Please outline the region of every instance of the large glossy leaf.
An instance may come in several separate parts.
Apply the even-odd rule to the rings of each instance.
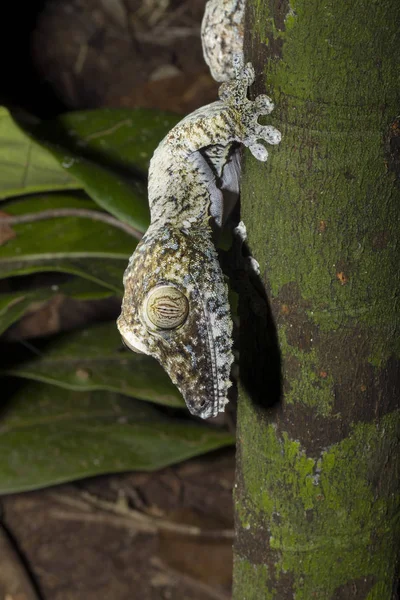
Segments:
[[[113,291],[84,279],[78,278],[59,285],[47,285],[34,289],[21,290],[16,292],[8,293],[0,293],[0,336],[11,325],[20,319],[25,314],[37,309],[56,295],[62,295],[81,300],[91,300],[109,297]]]
[[[28,383],[9,396],[8,403],[3,395],[3,409],[0,419],[0,493],[9,493],[39,488],[98,474],[131,470],[155,470],[186,459],[233,443],[232,435],[200,424],[168,418],[153,406],[109,392],[92,392],[80,393],[35,383]]]
[[[127,263],[126,259],[122,260],[117,258],[71,258],[58,257],[54,258],[46,258],[33,262],[28,260],[2,261],[0,257],[0,278],[16,275],[27,275],[39,272],[56,272],[72,274],[86,279],[96,284],[101,285],[110,290],[114,293],[122,296],[123,292],[122,278]]]
[[[80,217],[62,217],[12,226],[17,236],[0,246],[0,278],[16,275],[28,274],[43,271],[58,271],[78,275],[111,289],[117,293],[122,293],[122,276],[128,260],[138,242],[132,236],[109,224]],[[5,206],[3,210],[12,216],[58,208],[97,209],[96,205],[90,200],[70,195],[47,194],[38,196],[24,197]]]
[[[112,169],[73,154],[68,154],[60,148],[48,145],[48,147],[54,155],[82,184],[83,188],[96,203],[122,221],[129,224],[143,233],[147,229],[150,220],[147,193],[147,184],[145,180],[139,180],[136,175],[129,176]]]
[[[56,190],[75,189],[82,187],[72,175],[62,168],[57,159],[46,149],[34,141],[17,125],[4,107],[0,107],[0,163],[1,167],[0,188],[0,199],[28,193]]]
[[[178,116],[162,112],[143,109],[103,109],[101,110],[77,112],[66,114],[50,122],[44,122],[31,131],[53,154],[59,161],[60,165],[81,182],[84,189],[98,204],[112,214],[143,232],[148,228],[149,216],[147,193],[147,172],[149,161],[157,145],[166,134],[179,120]]]
[[[97,156],[101,159],[106,157],[111,163],[143,174],[147,174],[149,162],[154,151],[161,140],[182,117],[174,114],[155,110],[139,109],[102,109],[67,113],[47,123],[41,123],[40,132],[46,131],[48,127],[60,129],[62,134],[59,138],[69,140],[69,145],[88,155]]]
[[[108,322],[79,331],[63,335],[52,341],[42,350],[40,356],[34,356],[29,360],[2,369],[2,373],[36,380],[75,390],[84,391],[100,389],[119,392],[132,397],[165,405],[181,407],[185,405],[180,394],[157,361],[148,356],[132,352],[123,346],[115,322]]]

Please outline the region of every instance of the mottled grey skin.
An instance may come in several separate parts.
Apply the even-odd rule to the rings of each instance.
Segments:
[[[201,30],[201,34],[203,50],[203,54],[205,61],[209,67],[212,75],[215,80],[220,82],[227,81],[234,78],[235,74],[232,59],[234,55],[243,56],[244,20],[245,0],[209,0],[206,5]]]
[[[156,228],[150,228],[137,248],[125,275],[125,293],[122,311],[118,324],[122,334],[127,343],[135,348],[137,339],[144,345],[145,351],[159,361],[181,391],[191,412],[205,418],[216,415],[225,405],[232,359],[231,344],[232,325],[227,300],[227,290],[212,241],[210,227],[194,227],[185,233],[180,229],[166,224]],[[141,310],[145,297],[151,289],[160,284],[174,285],[185,294],[189,303],[188,317],[183,325],[174,330],[159,330],[155,327],[150,329],[143,316]]]
[[[178,123],[159,145],[151,161],[149,173],[149,199],[151,215],[151,225],[131,258],[124,277],[125,294],[118,326],[124,340],[130,348],[153,356],[160,362],[183,395],[190,412],[203,418],[214,416],[224,410],[230,385],[230,372],[233,361],[232,346],[232,324],[228,299],[228,291],[213,242],[211,225],[221,226],[224,218],[224,189],[234,195],[238,195],[240,165],[232,143],[238,142],[247,145],[258,160],[266,160],[268,155],[265,146],[259,143],[260,139],[272,144],[280,143],[280,134],[275,128],[258,124],[258,116],[271,113],[273,106],[268,96],[259,96],[253,103],[247,99],[247,88],[254,80],[254,71],[250,64],[244,68],[236,61],[236,78],[220,87],[220,100],[197,110]],[[176,287],[187,297],[189,308],[186,321],[174,329],[160,329],[150,323],[145,313],[146,299],[153,288],[160,285]]]

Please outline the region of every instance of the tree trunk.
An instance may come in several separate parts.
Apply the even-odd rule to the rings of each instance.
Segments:
[[[283,0],[247,0],[247,58],[254,63],[258,76],[255,93],[268,92],[277,106],[269,119],[284,135],[280,146],[271,148],[268,163],[262,164],[246,154],[242,192],[242,216],[247,226],[251,251],[259,262],[272,313],[269,323],[269,359],[260,365],[263,340],[249,325],[260,318],[241,308],[241,371],[243,384],[238,407],[238,455],[235,497],[237,537],[234,564],[234,600],[391,600],[398,597],[396,579],[400,545],[399,493],[400,379],[399,306],[400,290],[398,237],[400,232],[400,0]],[[275,382],[281,360],[282,394]]]

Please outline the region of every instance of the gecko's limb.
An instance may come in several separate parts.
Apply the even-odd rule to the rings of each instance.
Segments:
[[[253,155],[260,161],[266,161],[268,157],[268,153],[264,145],[258,142],[260,139],[272,145],[278,144],[281,140],[281,133],[275,128],[268,125],[265,126],[258,123],[258,118],[263,115],[267,115],[271,113],[274,108],[274,104],[267,95],[259,95],[254,102],[247,99],[247,90],[254,81],[255,77],[254,69],[251,63],[243,66],[242,61],[240,56],[235,56],[234,61],[236,74],[236,78],[231,81],[223,83],[220,87],[219,92],[220,99],[228,106],[240,111],[242,131],[242,137],[239,141],[249,148]]]
[[[256,158],[265,162],[269,154],[261,141],[271,144],[277,144],[280,140],[280,132],[272,126],[259,124],[258,120],[261,115],[269,114],[274,107],[268,96],[259,96],[254,102],[247,98],[248,86],[254,81],[254,70],[250,63],[243,67],[236,65],[236,78],[231,82],[222,84],[220,91],[220,100],[199,109],[187,116],[171,130],[157,148],[151,161],[149,175],[149,198],[152,222],[169,219],[171,222],[192,223],[199,220],[204,221],[209,211],[209,207],[221,203],[221,191],[216,184],[215,173],[204,156],[204,151],[211,147],[213,151],[207,156],[217,164],[226,154],[224,148],[237,141],[248,147]],[[216,151],[215,161],[210,155]]]
[[[238,225],[234,228],[233,232],[239,244],[240,248],[247,242],[247,229],[243,221],[240,221]],[[251,272],[257,276],[261,275],[260,274],[260,266],[258,262],[255,258],[251,256],[246,256],[244,263],[245,270]]]
[[[221,84],[219,92],[220,100],[199,109],[190,114],[174,127],[160,145],[155,154],[155,159],[162,150],[164,146],[168,147],[168,152],[173,152],[176,160],[181,158],[186,159],[206,147],[215,145],[226,146],[234,141],[247,145],[258,160],[266,160],[268,151],[261,152],[258,140],[262,140],[270,144],[279,144],[281,137],[280,133],[275,127],[259,125],[258,118],[262,115],[269,115],[275,106],[267,95],[259,95],[254,102],[247,98],[247,90],[254,80],[254,70],[250,62],[244,67],[237,70],[235,80]]]

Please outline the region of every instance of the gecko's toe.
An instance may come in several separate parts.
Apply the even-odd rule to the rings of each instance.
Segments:
[[[269,114],[273,111],[274,107],[274,104],[270,98],[266,95],[261,95],[257,96],[254,102],[255,109],[259,115],[259,116],[265,114]]]
[[[235,53],[233,56],[233,66],[235,74],[236,77],[240,76],[243,72],[244,68],[244,60],[243,53]]]
[[[256,159],[263,162],[267,161],[268,157],[268,152],[267,150],[262,144],[258,143],[253,143],[248,146],[251,152]]]
[[[260,265],[257,260],[254,257],[250,256],[248,257],[247,258],[247,269],[251,272],[258,276],[260,275]]]
[[[242,69],[242,73],[239,74],[239,76],[247,81],[247,86],[251,86],[255,79],[255,73],[254,68],[251,62],[250,62],[246,64],[246,66]]]
[[[266,142],[272,145],[280,144],[281,139],[281,134],[279,130],[272,126],[267,125],[265,126],[258,124],[255,130],[256,136],[262,139]]]
[[[242,219],[234,229],[234,232],[241,242],[243,242],[247,240],[247,229],[245,224],[243,220]]]

